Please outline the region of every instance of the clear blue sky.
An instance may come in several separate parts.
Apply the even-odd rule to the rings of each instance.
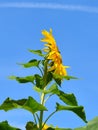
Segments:
[[[65,81],[62,85],[62,90],[66,92],[73,93],[76,95],[79,105],[83,105],[86,112],[87,120],[90,120],[96,116],[98,116],[98,56],[98,1],[86,0],[27,0],[0,0],[0,57],[1,55],[0,62],[0,104],[8,97],[15,99],[19,99],[28,97],[30,95],[38,99],[38,95],[32,90],[32,84],[19,84],[15,81],[10,81],[7,77],[11,75],[23,76],[25,75],[32,74],[34,70],[26,70],[16,64],[22,62],[26,62],[31,59],[35,56],[28,52],[27,49],[42,49],[44,44],[40,42],[40,37],[42,39],[41,30],[45,29],[49,30],[51,27],[53,30],[53,34],[56,40],[61,53],[63,58],[63,64],[71,66],[68,70],[68,74],[75,76],[80,78],[82,80],[77,80]],[[65,127],[70,127],[72,128],[81,126],[86,124],[72,112],[60,112],[53,116],[48,122],[48,124],[54,124],[54,126]],[[10,124],[17,126],[21,126],[22,130],[24,130],[24,124],[28,121],[33,119],[31,114],[23,110],[14,110],[8,112],[0,111],[0,121],[4,120],[8,120]],[[54,107],[52,102],[54,102],[58,99],[55,96],[49,103],[50,109]],[[37,3],[39,6],[30,8],[31,3],[29,2],[33,2],[33,6]],[[46,7],[47,3],[49,6],[49,2],[51,6],[53,3],[53,7]],[[22,1],[25,6],[24,8],[20,6]],[[60,4],[61,6],[59,9],[56,4]],[[16,3],[18,1],[17,7],[15,7]],[[44,3],[45,7],[41,4]],[[27,9],[27,3],[29,6]],[[52,9],[55,7],[56,5],[56,9]]]

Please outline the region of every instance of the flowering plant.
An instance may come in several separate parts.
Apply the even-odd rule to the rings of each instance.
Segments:
[[[44,46],[45,46],[43,50],[29,50],[30,52],[38,55],[42,57],[42,60],[33,59],[26,63],[22,64],[21,64],[24,68],[37,67],[40,71],[40,73],[23,77],[14,76],[10,76],[10,79],[13,79],[19,82],[20,83],[29,83],[29,82],[33,84],[33,90],[38,93],[40,94],[40,103],[37,101],[36,101],[34,97],[29,96],[28,99],[12,100],[14,99],[7,98],[0,106],[0,110],[8,111],[10,110],[19,108],[24,109],[28,111],[33,115],[34,119],[32,122],[28,122],[26,125],[26,130],[64,130],[60,128],[56,128],[47,126],[47,122],[50,118],[51,116],[60,111],[65,110],[74,112],[77,115],[85,122],[87,122],[83,106],[79,106],[76,99],[75,95],[72,93],[69,94],[62,91],[61,91],[60,87],[63,81],[66,80],[77,79],[76,77],[70,76],[67,74],[67,70],[66,69],[70,67],[68,66],[64,66],[62,61],[62,57],[58,48],[55,40],[52,33],[52,29],[50,29],[50,31],[43,30],[42,33],[44,36],[41,40],[41,42],[45,42]],[[54,111],[51,113],[49,115],[45,120],[44,117],[44,112],[49,110],[47,109],[45,105],[47,101],[51,97],[54,95],[56,95],[63,103],[63,105],[57,102],[56,101],[56,106]]]

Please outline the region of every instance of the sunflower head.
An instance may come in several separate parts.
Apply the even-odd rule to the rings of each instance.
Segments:
[[[56,44],[56,41],[52,34],[52,29],[50,29],[50,32],[49,32],[45,30],[42,31],[42,35],[44,35],[44,38],[41,39],[41,41],[47,43],[43,45],[46,47],[43,49],[47,54],[46,59],[50,61],[49,64],[50,65],[52,63],[54,63],[50,66],[49,66],[49,70],[47,71],[52,71],[56,74],[63,76],[66,76],[67,74],[66,68],[68,68],[62,64],[62,57],[58,48]]]

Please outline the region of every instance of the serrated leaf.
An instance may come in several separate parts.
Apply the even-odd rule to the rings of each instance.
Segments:
[[[58,102],[56,107],[57,111],[66,110],[71,111],[75,113],[77,115],[84,121],[87,123],[85,114],[84,109],[84,107],[82,106],[66,106],[60,105]]]
[[[75,106],[79,105],[77,103],[77,101],[73,93],[69,94],[65,93],[62,91],[58,90],[57,93],[58,97],[65,103],[68,105]]]
[[[26,83],[30,82],[33,83],[35,78],[33,75],[31,76],[22,77],[10,76],[9,79],[10,79],[18,81],[20,83]]]
[[[9,98],[8,98],[4,101],[2,105],[0,105],[0,110],[9,111],[10,110],[19,108],[27,110],[32,113],[34,113],[41,110],[45,110],[43,111],[47,110],[44,106],[38,103],[34,98],[30,97],[28,97],[28,99],[14,100],[13,100]]]
[[[30,60],[29,62],[23,64],[19,64],[21,65],[25,68],[35,67],[39,67],[38,66],[40,62],[40,60],[32,59],[34,60]]]
[[[34,54],[38,54],[37,55],[45,57],[44,56],[44,55],[41,50],[33,50],[29,49],[29,53],[30,52]]]
[[[0,130],[21,130],[21,129],[10,126],[7,121],[3,121],[1,122],[0,123]]]

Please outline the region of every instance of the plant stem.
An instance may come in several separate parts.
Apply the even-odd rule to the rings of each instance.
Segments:
[[[58,111],[56,110],[50,114],[45,121],[42,126],[42,129],[50,117],[56,113]]]
[[[39,117],[37,113],[35,113],[36,117],[39,123]]]
[[[43,82],[44,80],[43,90],[47,89],[46,88],[47,82],[47,65],[48,61],[46,60],[45,59],[44,65],[44,69]],[[39,130],[42,130],[43,118],[44,111],[42,109],[40,112],[39,125]],[[41,97],[41,103],[44,107],[45,99],[45,94],[46,93],[42,92]]]
[[[44,102],[46,103],[46,101],[54,94],[52,94],[50,95],[46,98]]]
[[[35,123],[36,125],[37,123],[37,121],[34,113],[33,115]]]
[[[40,67],[38,66],[39,71],[40,70],[42,77],[43,75],[43,73]]]
[[[40,115],[39,124],[39,130],[42,130],[43,116],[43,111],[40,111]],[[41,104],[44,105],[44,99],[45,95],[46,94],[42,93],[41,98]]]

